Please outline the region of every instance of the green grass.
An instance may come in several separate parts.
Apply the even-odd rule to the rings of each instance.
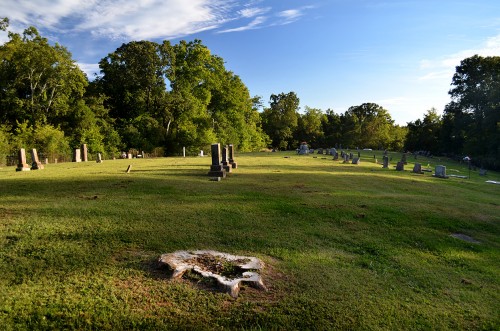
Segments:
[[[208,181],[210,158],[171,158],[104,161],[101,165],[93,162],[49,164],[44,170],[17,173],[14,167],[0,167],[0,329],[84,329],[105,330],[134,329],[284,329],[455,330],[497,330],[500,326],[500,186],[484,183],[488,179],[500,181],[500,174],[491,172],[484,178],[472,170],[470,179],[440,179],[411,173],[413,157],[409,157],[405,172],[396,172],[392,166],[401,155],[394,153],[390,170],[374,163],[373,153],[382,161],[380,152],[362,152],[362,163],[358,166],[331,160],[331,156],[298,156],[293,153],[256,153],[235,155],[239,168],[221,182]],[[168,279],[167,271],[157,269],[156,262],[161,254],[183,249],[213,249],[233,254],[257,256],[266,263],[263,278],[270,291],[262,292],[244,286],[237,299],[207,288],[197,276],[177,282]],[[450,174],[468,175],[467,166],[444,159],[418,158],[424,167],[445,164]],[[452,237],[451,233],[463,233],[481,242],[475,245]],[[130,163],[132,172],[124,173]]]

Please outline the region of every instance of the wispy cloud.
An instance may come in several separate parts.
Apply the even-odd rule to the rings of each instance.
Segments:
[[[272,7],[265,5],[266,0],[245,1],[234,0],[101,0],[3,0],[0,3],[0,13],[9,17],[12,23],[12,27],[34,25],[51,31],[75,33],[84,32],[107,38],[132,39],[148,39],[159,38],[170,39],[184,36],[207,30],[221,30],[218,32],[235,32],[294,22],[304,15],[304,10],[310,7],[305,7],[274,12]],[[239,22],[239,27],[232,28],[227,25]]]
[[[84,63],[78,62],[77,64],[80,69],[86,74],[88,78],[92,80],[95,74],[99,74],[100,71],[99,66],[98,64],[90,63]]]
[[[418,79],[423,81],[436,80],[441,80],[445,79],[449,82],[455,71],[455,67],[459,65],[462,60],[477,54],[481,56],[498,56],[500,53],[500,34],[489,38],[479,47],[475,49],[469,49],[460,51],[453,54],[447,55],[437,59],[425,59],[420,61],[420,69],[425,73]]]
[[[266,17],[262,16],[258,16],[252,21],[248,24],[247,25],[229,29],[218,31],[218,33],[239,32],[243,31],[255,29],[262,27],[262,24],[266,21]]]

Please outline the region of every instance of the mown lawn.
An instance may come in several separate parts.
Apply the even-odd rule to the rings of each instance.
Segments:
[[[396,172],[393,167],[400,154],[394,154],[390,170],[374,163],[373,152],[363,152],[361,165],[343,164],[325,155],[303,156],[282,152],[237,154],[238,168],[225,180],[216,183],[207,179],[211,157],[169,158],[50,164],[43,170],[16,173],[15,167],[0,167],[0,330],[75,329],[113,330],[128,329],[239,329],[328,330],[332,329],[407,330],[499,330],[500,323],[500,185],[486,184],[486,180],[500,180],[500,175],[490,171],[485,178],[472,171],[470,179],[453,178],[441,179],[411,173],[413,156],[403,172]],[[162,253],[184,250],[212,249],[234,254],[260,257],[266,264],[263,274],[268,292],[243,287],[237,300],[212,289],[194,274],[181,281],[170,281],[167,270],[158,269],[156,261]],[[445,164],[449,174],[468,175],[467,166],[445,160],[418,158],[424,167]],[[457,233],[467,235],[480,242],[472,243],[451,237]],[[132,172],[124,173],[130,163]]]

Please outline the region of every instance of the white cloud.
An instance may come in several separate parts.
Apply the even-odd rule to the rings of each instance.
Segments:
[[[98,64],[90,63],[83,63],[79,62],[77,63],[76,63],[81,70],[85,73],[90,80],[93,80],[95,74],[99,74],[100,73],[100,69]]]
[[[456,66],[458,66],[463,59],[476,55],[485,56],[498,56],[500,53],[500,34],[489,38],[479,47],[475,49],[468,49],[448,55],[446,55],[438,59],[429,60],[429,59],[420,60],[420,69],[423,71],[427,71],[418,79],[427,81],[432,80],[446,80],[448,84],[455,71]]]
[[[234,32],[265,27],[263,23],[268,21],[273,15],[271,7],[261,6],[264,1],[214,0],[75,0],[0,0],[0,13],[9,17],[12,23],[12,27],[33,25],[46,30],[56,32],[89,32],[97,36],[108,38],[133,39],[137,40],[142,39],[162,38],[169,39],[208,30],[224,29],[220,32]],[[268,24],[267,26],[287,24],[298,20],[310,6],[282,11],[274,15],[278,22]],[[223,28],[230,22],[253,19],[251,23],[243,24],[237,28]]]
[[[264,22],[266,21],[266,17],[261,16],[257,16],[253,21],[248,24],[247,25],[236,28],[229,29],[218,31],[218,33],[238,32],[254,29],[261,27]]]
[[[278,13],[278,16],[282,17],[288,20],[293,20],[303,15],[303,14],[300,10],[296,9],[289,9],[291,10],[286,10]]]
[[[254,8],[249,8],[243,9],[238,12],[242,17],[247,18],[251,18],[257,16],[262,15],[270,11],[271,9],[270,7],[262,8],[252,7]]]

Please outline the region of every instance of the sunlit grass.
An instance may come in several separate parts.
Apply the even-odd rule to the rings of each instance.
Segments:
[[[42,171],[16,172],[14,167],[0,168],[0,298],[0,324],[8,329],[281,329],[496,329],[500,322],[499,254],[500,186],[485,183],[486,179],[500,180],[499,173],[489,173],[485,178],[472,171],[470,179],[442,179],[411,173],[415,160],[409,156],[405,172],[396,172],[393,167],[401,155],[394,152],[389,170],[374,162],[373,153],[381,164],[382,153],[363,151],[361,165],[343,164],[325,155],[299,156],[293,153],[253,153],[237,155],[238,168],[222,182],[208,181],[209,157],[142,159],[79,163],[48,164]],[[213,249],[236,254],[257,256],[267,263],[263,278],[270,291],[263,293],[244,287],[236,301],[225,294],[199,289],[195,283],[171,281],[154,264],[160,254],[180,249]],[[424,167],[445,164],[454,174],[468,175],[467,165],[444,160],[419,158]],[[452,233],[464,233],[481,243],[473,244],[451,237]],[[130,163],[132,172],[124,173]]]

